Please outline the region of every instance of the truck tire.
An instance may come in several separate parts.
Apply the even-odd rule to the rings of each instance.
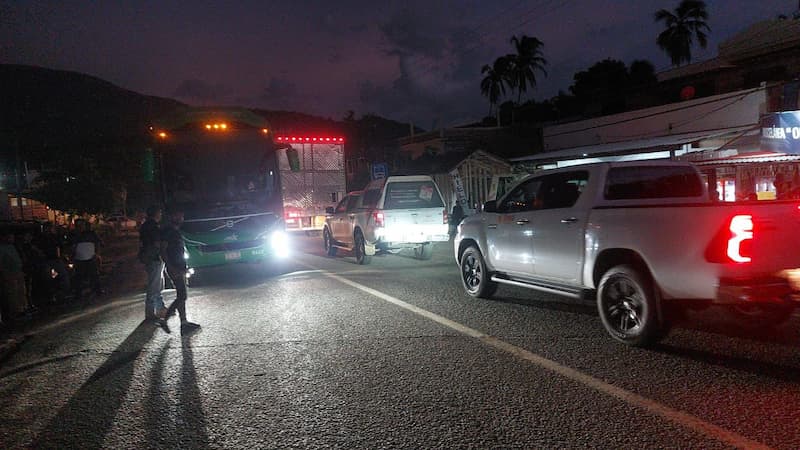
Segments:
[[[366,265],[371,262],[372,256],[366,255],[365,250],[365,240],[361,231],[357,231],[354,235],[354,254],[357,264],[362,265]]]
[[[618,341],[631,346],[644,347],[654,344],[664,336],[667,330],[661,322],[659,315],[659,297],[650,276],[641,270],[629,265],[621,265],[610,268],[601,278],[597,292],[597,304],[600,317],[607,332]]]
[[[329,230],[326,227],[323,232],[323,239],[325,251],[328,256],[336,256],[337,252],[337,248],[333,244],[331,235]]]
[[[491,281],[491,275],[486,269],[485,261],[479,249],[474,246],[469,246],[463,253],[460,260],[461,278],[463,287],[470,296],[478,298],[490,298],[496,291],[499,285],[495,282]]]
[[[424,260],[431,260],[433,253],[433,243],[426,243],[414,248],[414,254],[417,259]]]

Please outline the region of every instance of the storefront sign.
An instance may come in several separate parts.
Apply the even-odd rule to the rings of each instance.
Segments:
[[[772,151],[780,153],[796,154],[800,154],[800,111],[791,111],[768,114],[762,117],[761,122],[761,148],[765,151]]]
[[[467,208],[467,201],[465,192],[460,175],[457,169],[453,169],[450,173],[453,183],[454,189],[456,193],[456,199],[459,204],[465,209]]]

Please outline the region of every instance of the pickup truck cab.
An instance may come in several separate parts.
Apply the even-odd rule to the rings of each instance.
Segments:
[[[394,252],[404,248],[413,248],[417,259],[431,259],[434,243],[449,240],[447,214],[439,189],[430,176],[393,176],[388,178],[370,182],[364,190],[349,193],[335,208],[329,209],[323,231],[323,240],[327,254],[334,256],[338,249],[353,251],[357,264],[368,264],[377,251]]]
[[[469,296],[490,297],[501,283],[579,298],[594,297],[603,325],[613,338],[630,345],[647,345],[663,337],[669,326],[663,310],[666,302],[699,307],[714,303],[759,310],[775,323],[788,319],[798,302],[797,276],[800,271],[800,242],[795,235],[800,226],[798,202],[773,201],[726,203],[711,201],[698,171],[689,163],[659,161],[592,164],[545,171],[524,178],[499,200],[486,203],[483,212],[467,218],[459,225],[454,245],[455,257],[461,269],[462,283]]]

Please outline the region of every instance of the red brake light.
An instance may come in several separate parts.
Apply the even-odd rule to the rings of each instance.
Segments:
[[[377,227],[383,227],[384,225],[384,213],[379,211],[375,211],[373,212],[373,216],[374,226]]]
[[[752,215],[736,215],[731,219],[729,227],[731,234],[727,244],[727,255],[730,260],[737,263],[747,263],[752,261],[752,258],[748,255],[743,254],[744,246],[745,242],[754,239]]]

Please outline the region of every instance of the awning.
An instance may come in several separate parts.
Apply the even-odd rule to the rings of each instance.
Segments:
[[[639,153],[651,153],[675,150],[681,149],[685,145],[707,139],[717,138],[725,136],[735,137],[735,135],[744,133],[753,129],[757,124],[744,126],[701,131],[642,139],[577,147],[510,159],[514,162],[527,162],[544,163],[583,158],[592,158],[627,155]],[[699,148],[692,151],[699,151],[704,150]]]

